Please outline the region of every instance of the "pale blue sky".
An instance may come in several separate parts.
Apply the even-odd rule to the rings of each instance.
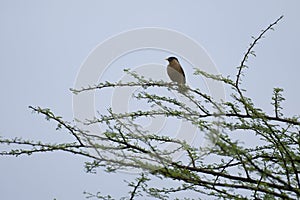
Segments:
[[[251,41],[251,36],[256,36],[264,28],[274,21],[282,14],[286,17],[275,27],[275,31],[269,32],[256,48],[257,58],[250,58],[249,67],[243,83],[248,90],[248,95],[253,97],[256,103],[267,110],[271,111],[270,101],[273,87],[281,87],[285,89],[284,95],[287,99],[285,105],[285,114],[290,115],[299,114],[299,72],[298,55],[300,51],[300,15],[299,11],[300,2],[296,0],[286,1],[281,0],[253,1],[240,1],[236,0],[224,1],[152,1],[148,2],[132,1],[67,0],[63,1],[55,0],[30,0],[26,1],[16,0],[0,0],[0,85],[2,95],[0,101],[0,120],[2,125],[0,129],[0,135],[7,137],[20,137],[48,141],[67,141],[69,137],[54,131],[53,124],[47,122],[40,116],[30,113],[28,105],[47,107],[68,120],[72,120],[72,96],[68,89],[73,86],[77,74],[81,65],[90,52],[100,43],[113,35],[135,28],[150,27],[158,27],[172,29],[180,32],[194,39],[205,48],[217,66],[219,71],[225,75],[235,76],[236,70],[246,49]],[[95,192],[101,190],[108,193],[119,195],[126,195],[127,189],[122,181],[126,175],[107,174],[100,171],[97,175],[85,174],[83,168],[84,158],[62,153],[51,153],[29,156],[22,156],[18,158],[6,157],[0,157],[0,172],[1,182],[0,193],[2,199],[30,199],[34,200],[43,199],[83,199],[82,191],[88,191]],[[192,69],[186,69],[188,77],[188,72],[192,73]]]

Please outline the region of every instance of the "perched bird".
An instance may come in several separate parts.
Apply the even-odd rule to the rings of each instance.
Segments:
[[[179,86],[179,90],[180,92],[184,92],[188,89],[185,86],[186,81],[185,74],[177,58],[175,57],[169,57],[166,59],[169,63],[167,67],[167,73],[169,77],[173,82],[177,82]]]

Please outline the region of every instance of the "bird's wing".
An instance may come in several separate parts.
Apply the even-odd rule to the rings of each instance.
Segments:
[[[179,71],[185,78],[185,74],[181,66],[179,67]]]

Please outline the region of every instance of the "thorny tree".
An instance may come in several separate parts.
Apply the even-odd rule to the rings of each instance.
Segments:
[[[260,33],[253,41],[247,50],[237,71],[236,79],[211,74],[195,69],[195,74],[221,82],[232,91],[228,101],[217,101],[207,94],[196,88],[187,87],[188,92],[180,94],[193,105],[191,107],[175,98],[154,94],[152,88],[174,92],[178,91],[178,85],[144,78],[136,73],[129,70],[125,71],[135,78],[135,82],[107,82],[79,89],[71,89],[74,94],[83,93],[92,90],[101,90],[105,88],[141,87],[143,89],[133,94],[138,101],[146,101],[153,106],[148,110],[144,109],[125,113],[114,113],[110,108],[108,114],[101,114],[96,118],[82,122],[87,126],[97,123],[106,129],[100,134],[94,134],[79,128],[72,123],[64,120],[47,109],[29,106],[34,111],[45,116],[47,120],[54,120],[57,124],[57,129],[63,129],[74,137],[74,141],[70,143],[52,144],[30,141],[19,138],[12,139],[0,138],[1,145],[14,145],[7,151],[2,151],[0,155],[9,155],[16,156],[40,152],[63,151],[89,158],[85,165],[88,172],[94,172],[98,168],[104,168],[109,172],[118,172],[119,170],[140,169],[140,173],[135,182],[127,183],[131,189],[128,196],[123,199],[133,199],[139,196],[165,199],[181,191],[187,191],[194,192],[193,197],[213,196],[215,198],[233,199],[237,198],[272,199],[300,199],[300,124],[299,117],[285,117],[282,112],[281,104],[284,99],[281,88],[274,88],[272,102],[274,113],[267,113],[255,106],[251,99],[245,95],[245,89],[241,88],[241,81],[248,57],[254,54],[253,48],[259,40],[281,20],[282,16]],[[193,146],[184,141],[165,136],[157,135],[146,130],[138,124],[138,119],[158,116],[181,119],[192,124],[201,132],[205,132],[213,145],[209,148]],[[248,147],[233,137],[234,134],[254,134],[259,143],[252,147]],[[88,197],[103,199],[113,199],[111,195],[103,196],[99,193],[95,194],[86,193]],[[151,186],[151,182],[155,179],[159,179],[164,182],[164,187]],[[162,148],[162,144],[174,144],[175,148],[168,150]],[[174,159],[173,155],[179,152],[184,153],[182,159]],[[169,181],[175,182],[177,186],[167,187]]]

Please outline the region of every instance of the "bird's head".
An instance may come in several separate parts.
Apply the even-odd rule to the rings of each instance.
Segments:
[[[177,61],[178,63],[178,59],[175,57],[169,57],[165,59],[168,61],[169,61],[169,63],[173,61]]]

